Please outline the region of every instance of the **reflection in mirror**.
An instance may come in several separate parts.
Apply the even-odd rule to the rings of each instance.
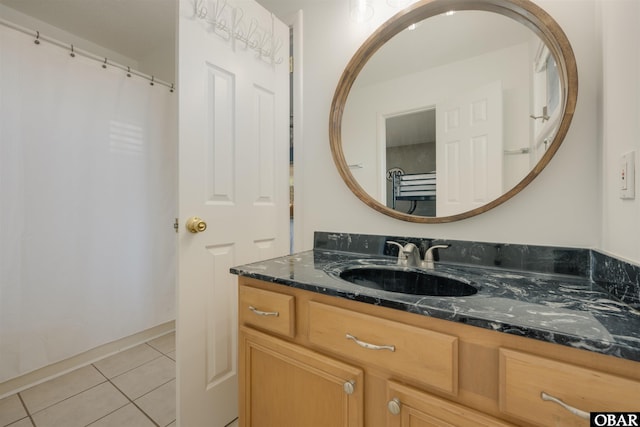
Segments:
[[[548,48],[532,30],[511,18],[488,11],[467,10],[433,16],[397,34],[383,45],[367,62],[355,80],[345,106],[342,124],[342,146],[346,160],[357,183],[372,197],[389,208],[414,215],[429,217],[451,216],[475,209],[497,199],[519,183],[544,155],[558,128],[564,100],[555,61]]]
[[[390,116],[384,119],[385,134],[383,155],[385,156],[386,180],[386,206],[405,212],[417,215],[436,216],[435,205],[436,185],[435,181],[436,163],[435,141],[436,137],[436,109],[431,106],[423,110]]]
[[[575,110],[578,90],[577,66],[571,46],[565,34],[552,17],[530,0],[420,0],[401,11],[377,29],[359,48],[346,67],[336,89],[330,111],[329,134],[332,156],[345,183],[358,198],[375,210],[401,220],[423,223],[440,223],[460,220],[488,211],[515,196],[538,176],[555,154],[567,133]],[[435,113],[435,125],[427,125]]]

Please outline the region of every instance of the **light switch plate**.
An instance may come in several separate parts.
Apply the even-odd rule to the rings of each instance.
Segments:
[[[635,151],[631,151],[631,152],[624,154],[621,159],[619,172],[620,192],[620,199],[635,199]]]

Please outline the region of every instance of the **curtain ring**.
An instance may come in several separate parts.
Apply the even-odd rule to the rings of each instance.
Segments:
[[[131,71],[129,65],[127,68],[127,77],[131,77]]]
[[[76,56],[74,51],[74,47],[72,43],[71,46],[71,51],[70,55],[71,57],[75,57]]]
[[[152,86],[154,86],[154,76],[152,76],[150,84]]]
[[[107,59],[105,56],[104,63],[102,64],[102,68],[105,69],[107,68]]]
[[[40,44],[40,39],[39,41],[40,35],[39,31],[36,31],[37,35],[36,34],[36,39],[34,41],[35,44],[38,45]]]

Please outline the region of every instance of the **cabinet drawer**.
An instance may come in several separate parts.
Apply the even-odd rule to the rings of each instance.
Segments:
[[[457,337],[431,331],[315,302],[309,302],[309,341],[313,344],[334,353],[346,356],[366,365],[372,365],[447,393],[456,394],[458,386],[458,341]]]
[[[246,286],[239,286],[239,324],[250,325],[260,329],[273,332],[284,336],[295,337],[295,318],[294,297],[292,296],[250,287]]]
[[[500,349],[499,354],[500,375],[499,388],[499,402],[501,411],[538,425],[589,426],[588,413],[604,411],[638,411],[640,399],[640,382],[553,360],[506,349]],[[543,393],[583,412],[584,419],[564,408],[559,403],[542,399]]]

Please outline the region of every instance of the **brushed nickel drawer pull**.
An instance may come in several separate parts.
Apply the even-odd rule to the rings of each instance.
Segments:
[[[248,306],[249,310],[250,310],[257,315],[264,316],[272,316],[277,317],[279,316],[279,312],[267,312],[259,310],[252,306]]]
[[[383,346],[371,344],[363,341],[358,340],[357,337],[354,336],[350,334],[346,334],[346,338],[353,341],[360,346],[367,349],[376,350],[388,350],[394,352],[395,352],[395,346],[393,345],[381,345]]]
[[[590,415],[589,413],[573,407],[565,403],[561,400],[550,395],[542,391],[541,396],[542,400],[546,401],[550,401],[558,404],[571,413],[583,419],[590,420]]]

